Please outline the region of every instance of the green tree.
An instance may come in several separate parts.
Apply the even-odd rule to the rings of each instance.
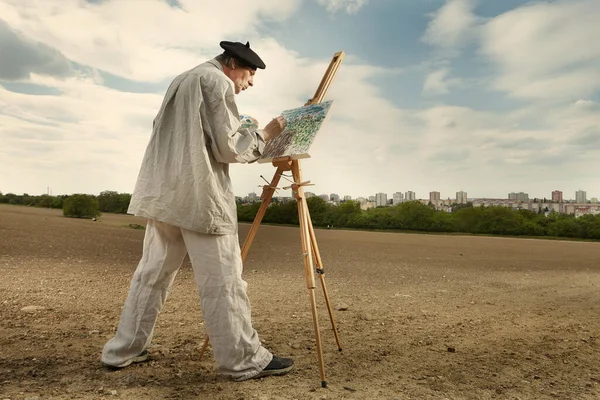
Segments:
[[[397,220],[396,224],[397,229],[427,231],[431,229],[433,216],[436,212],[435,209],[418,201],[407,201],[409,202],[404,202],[394,207]]]
[[[430,229],[435,232],[452,232],[454,229],[454,216],[452,213],[441,211],[439,211],[434,213],[431,219],[431,225]]]
[[[362,211],[360,207],[360,203],[355,201],[346,201],[340,204],[336,211],[334,226],[339,226],[341,227],[348,226],[349,222],[356,218],[356,216],[361,214]]]
[[[54,199],[52,196],[46,194],[39,196],[34,202],[34,206],[39,207],[50,208],[52,203]]]
[[[583,236],[583,232],[582,227],[576,220],[575,216],[565,215],[561,214],[550,223],[547,227],[547,233],[549,236],[578,238]]]
[[[324,201],[321,197],[314,196],[306,199],[307,203],[312,222],[314,226],[322,227],[326,226],[331,223],[331,212],[330,210],[331,206]]]
[[[576,220],[580,227],[581,231],[581,237],[588,239],[600,239],[600,215],[594,215],[588,214],[580,217]]]
[[[63,207],[64,200],[69,197],[66,195],[62,195],[60,196],[56,196],[54,197],[50,206],[51,208],[56,209],[62,209]]]
[[[98,200],[93,196],[85,194],[74,194],[65,199],[63,205],[63,215],[67,217],[78,218],[91,218],[99,216],[101,214],[98,208]]]
[[[131,198],[130,194],[123,193],[119,193],[115,191],[103,191],[97,198],[99,206],[99,210],[103,212],[120,213],[126,213],[128,209]]]
[[[462,204],[456,203],[452,204],[451,209],[452,213],[454,213],[461,209],[467,208],[471,208],[473,207],[473,203],[472,202],[469,202],[465,203],[460,203]]]
[[[454,230],[458,232],[472,233],[475,234],[481,232],[480,226],[481,222],[481,216],[483,212],[483,207],[466,207],[460,209],[453,213],[454,217],[453,220]]]
[[[21,204],[21,200],[20,197],[13,193],[6,193],[8,194],[4,195],[3,202],[7,204],[15,204],[13,205]]]
[[[485,208],[481,216],[480,229],[482,233],[505,235],[523,235],[524,217],[518,212],[507,207],[498,206]]]
[[[402,229],[396,212],[397,210],[396,206],[392,207],[378,207],[369,209],[364,212],[363,223],[365,229]]]
[[[272,223],[288,224],[295,225],[299,224],[298,210],[297,201],[287,201],[285,202],[271,203],[268,208],[263,219],[265,222]]]
[[[253,221],[261,205],[261,201],[248,204],[242,204],[238,206],[237,211],[239,221],[249,222]]]

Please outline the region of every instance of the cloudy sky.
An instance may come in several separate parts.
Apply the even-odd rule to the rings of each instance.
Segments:
[[[335,101],[330,117],[311,148],[311,158],[302,162],[304,177],[314,183],[311,192],[358,196],[413,190],[419,198],[427,198],[430,191],[440,191],[442,198],[455,197],[456,191],[465,190],[469,196],[505,198],[509,192],[527,191],[531,197],[550,197],[552,189],[564,190],[564,198],[574,198],[576,189],[587,190],[588,198],[600,195],[600,26],[600,0],[535,1],[509,0],[301,0],[1,0],[0,5],[0,192],[43,194],[49,185],[53,194],[98,193],[106,189],[131,193],[156,113],[168,84],[176,75],[219,54],[219,40],[249,41],[268,66],[257,74],[254,88],[238,96],[239,111],[255,116],[263,126],[283,110],[303,105],[313,94],[333,55],[340,50],[347,53],[326,98]],[[269,180],[275,171],[271,164],[233,165],[231,172],[237,196],[260,190],[261,174]]]

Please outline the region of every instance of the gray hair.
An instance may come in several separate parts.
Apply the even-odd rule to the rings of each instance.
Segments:
[[[214,58],[222,64],[232,69],[234,65],[234,61],[237,65],[241,64],[235,58],[223,52]]]
[[[239,67],[248,68],[249,68],[253,69],[250,67],[244,62],[230,55],[226,52],[223,52],[214,58],[218,61],[229,68],[233,68],[235,61],[235,65]]]

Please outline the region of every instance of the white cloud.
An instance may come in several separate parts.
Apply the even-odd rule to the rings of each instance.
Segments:
[[[257,0],[249,2],[238,0],[211,1],[205,0],[180,0],[181,8],[170,7],[164,0],[128,0],[110,1],[94,4],[79,0],[7,0],[0,3],[0,15],[10,25],[31,39],[42,42],[56,49],[73,61],[107,71],[116,75],[135,80],[156,81],[172,76],[174,71],[182,70],[222,51],[218,45],[220,40],[250,40],[253,47],[253,40],[258,38],[257,28],[259,21],[270,20],[284,21],[298,8],[300,0]],[[76,29],[75,25],[84,26],[86,29]],[[238,9],[244,12],[231,12]]]
[[[596,151],[600,150],[600,103],[589,100],[579,100],[571,104],[552,113],[547,116],[548,126],[555,126],[560,133],[558,140],[567,150],[575,151],[579,153],[583,150],[585,154],[590,156],[597,155]]]
[[[456,55],[458,50],[475,37],[475,28],[478,22],[478,17],[474,14],[475,0],[447,0],[445,4],[434,13],[422,38],[424,42],[437,48],[442,54],[449,55]]]
[[[450,69],[446,67],[445,68],[441,68],[430,73],[426,76],[423,89],[423,93],[428,94],[446,94],[450,92],[450,88],[459,84],[460,80],[456,78],[450,78]]]
[[[600,47],[594,44],[600,35],[600,2],[596,0],[565,0],[561,1],[536,3],[511,10],[489,21],[482,29],[481,53],[490,59],[497,70],[498,75],[493,83],[495,88],[506,92],[515,97],[558,102],[574,101],[582,97],[588,97],[600,88]]]
[[[502,192],[498,194],[499,187],[513,188],[505,191],[528,191],[534,196],[549,196],[550,187],[561,187],[566,193],[575,191],[577,184],[590,187],[598,180],[590,167],[600,156],[600,122],[599,105],[592,102],[580,102],[564,107],[555,107],[543,110],[535,107],[508,113],[477,111],[466,107],[444,106],[433,107],[416,114],[422,122],[423,130],[417,133],[421,140],[417,153],[421,167],[428,169],[428,186],[433,189],[437,186],[447,190],[447,181],[451,181],[453,187],[462,186],[467,192],[476,190],[479,196],[507,196]],[[535,121],[535,126],[531,126],[530,120]]]
[[[0,152],[5,163],[3,175],[0,179],[0,191],[7,187],[33,193],[50,185],[54,187],[55,194],[75,192],[97,193],[104,188],[117,187],[124,189],[130,186],[137,173],[138,164],[145,146],[155,112],[163,98],[156,95],[119,92],[96,84],[91,79],[71,78],[62,81],[34,75],[32,81],[60,89],[62,94],[54,96],[38,96],[15,93],[0,89],[0,124],[4,127],[0,132],[0,140],[3,144]]]
[[[318,3],[326,8],[330,12],[344,11],[349,14],[355,14],[364,6],[368,4],[369,0],[317,0]]]

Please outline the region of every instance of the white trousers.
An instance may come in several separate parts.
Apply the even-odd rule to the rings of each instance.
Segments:
[[[156,321],[164,305],[170,288],[186,254],[189,253],[200,298],[205,325],[219,370],[235,380],[249,379],[264,369],[272,359],[272,354],[262,346],[251,322],[251,307],[246,293],[247,284],[242,278],[242,265],[241,254],[237,235],[210,235],[198,233],[153,220],[149,220],[146,229],[142,257],[133,276],[130,288],[115,336],[106,343],[102,353],[102,361],[107,364],[118,366],[139,355],[151,342]]]

